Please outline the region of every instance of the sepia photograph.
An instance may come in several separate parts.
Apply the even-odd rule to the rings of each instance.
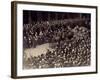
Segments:
[[[90,66],[91,58],[91,14],[85,13],[78,13],[60,12],[53,12],[41,11],[37,11],[23,10],[23,67],[24,69],[49,68],[55,68],[66,67],[85,66]]]
[[[41,77],[58,76],[69,75],[90,74],[96,74],[97,72],[97,6],[82,5],[58,4],[49,3],[29,2],[17,1],[13,1],[11,4],[11,32],[11,77],[14,78],[20,78]]]

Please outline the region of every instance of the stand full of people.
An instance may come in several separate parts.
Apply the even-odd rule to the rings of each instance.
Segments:
[[[85,20],[78,21],[80,20],[75,19],[76,22],[73,22],[73,20],[63,20],[48,22],[49,21],[37,23],[33,25],[31,24],[24,24],[23,31],[23,45],[24,49],[29,48],[36,48],[37,45],[46,44],[44,43],[48,43],[52,46],[49,46],[54,49],[53,51],[47,50],[46,54],[42,54],[38,56],[31,56],[27,61],[26,59],[24,67],[28,69],[31,68],[35,69],[38,68],[54,68],[65,67],[82,66],[88,66],[90,65],[91,49],[91,34],[90,25],[85,24]]]

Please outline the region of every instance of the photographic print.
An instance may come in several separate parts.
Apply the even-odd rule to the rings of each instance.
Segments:
[[[66,13],[60,12],[54,12],[36,11],[30,11],[24,10],[23,13],[23,50],[23,68],[27,69],[44,68],[54,68],[65,67],[84,66],[88,66],[90,65],[91,57],[91,23],[91,14],[79,13],[72,13],[64,12]]]
[[[12,49],[13,47],[12,54],[12,76],[13,78],[30,77],[39,77],[54,76],[78,74],[95,73],[97,72],[97,31],[96,33],[97,25],[97,7],[95,6],[84,6],[72,5],[58,4],[42,3],[22,2],[12,2],[12,27],[12,31],[14,31],[12,35]]]

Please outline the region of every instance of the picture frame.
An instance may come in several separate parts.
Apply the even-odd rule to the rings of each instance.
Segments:
[[[88,74],[92,74],[97,73],[97,43],[97,14],[97,6],[81,5],[66,4],[48,3],[33,2],[17,1],[12,1],[11,4],[11,77],[16,79],[17,78],[28,78],[43,77],[58,76],[73,75]]]

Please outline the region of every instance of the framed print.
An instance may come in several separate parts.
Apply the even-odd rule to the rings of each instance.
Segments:
[[[45,3],[29,2],[13,1],[11,4],[11,25],[12,23],[11,32],[11,77],[14,78],[22,78],[37,77],[58,76],[71,75],[88,74],[97,73],[97,6],[76,5],[63,4]]]

